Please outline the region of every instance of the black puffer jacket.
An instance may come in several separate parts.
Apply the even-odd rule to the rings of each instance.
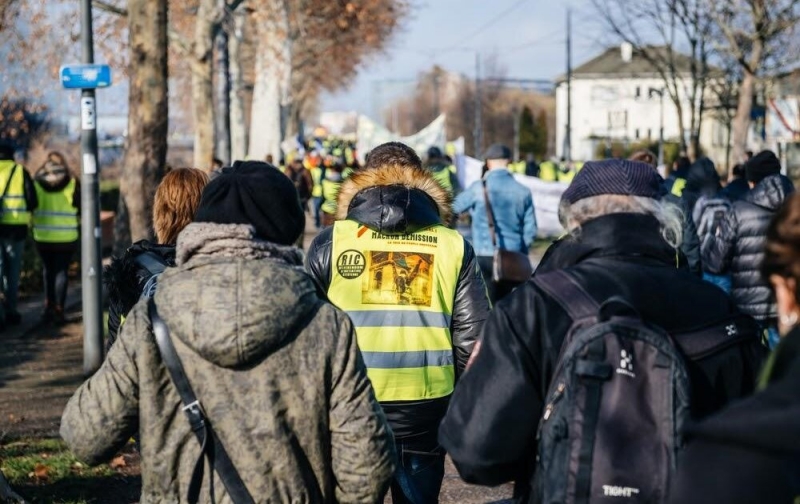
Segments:
[[[427,171],[411,171],[392,168],[376,168],[357,172],[344,182],[338,200],[338,218],[352,220],[384,235],[401,235],[414,233],[446,222],[450,217],[450,197]],[[462,374],[490,308],[485,286],[472,246],[464,239],[464,255],[457,284],[451,323],[451,333],[456,363],[456,377]],[[397,439],[412,438],[426,445],[436,446],[436,429],[449,404],[449,397],[409,403],[381,403]],[[309,248],[306,267],[322,291],[327,292],[332,278],[331,266],[333,227],[329,227],[317,236]]]
[[[532,282],[527,282],[495,306],[483,329],[480,349],[455,391],[447,414],[440,428],[439,441],[452,458],[461,475],[467,482],[490,485],[516,480],[518,495],[523,498],[528,494],[537,448],[536,438],[537,424],[543,412],[545,394],[550,384],[564,338],[573,322],[561,306]],[[633,214],[612,214],[589,221],[581,228],[581,249],[594,252],[584,256],[569,271],[599,304],[617,295],[631,303],[644,320],[660,326],[670,333],[683,333],[721,321],[738,313],[730,299],[718,288],[675,266],[675,250],[660,237],[658,220],[650,216]],[[751,393],[763,355],[758,333],[751,338],[688,364],[692,390],[692,415],[697,418],[717,411],[728,402]]]
[[[175,266],[175,247],[171,245],[160,245],[152,243],[146,240],[142,240],[129,247],[123,256],[113,258],[110,264],[104,268],[103,280],[108,297],[109,307],[107,350],[109,349],[116,339],[122,320],[139,300],[143,291],[145,284],[151,276],[146,268],[136,259],[144,254],[148,254],[170,266]]]
[[[742,311],[762,322],[769,322],[776,318],[776,309],[771,290],[763,279],[759,270],[764,256],[764,245],[767,227],[774,214],[794,188],[790,180],[779,174],[764,179],[740,201],[733,202],[732,211],[728,212],[720,223],[714,239],[705,241],[701,252],[704,269],[715,274],[732,273],[732,297]]]

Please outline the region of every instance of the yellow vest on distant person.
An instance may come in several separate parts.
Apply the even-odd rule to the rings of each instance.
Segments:
[[[540,169],[539,178],[544,181],[556,182],[557,176],[556,172],[558,171],[555,165],[552,161],[545,161],[540,164]]]
[[[312,197],[322,197],[322,179],[323,169],[320,167],[311,167],[309,170],[311,174],[313,183],[312,193]]]
[[[0,217],[0,224],[11,225],[30,225],[31,215],[27,208],[24,185],[24,167],[11,160],[4,160],[0,162],[0,194],[3,194],[2,199],[2,214]]]
[[[47,243],[70,243],[78,240],[78,209],[73,206],[74,196],[76,188],[76,182],[74,178],[59,192],[48,192],[38,182],[34,182],[38,201],[38,207],[33,213],[33,237],[36,242]]]
[[[321,183],[321,187],[323,202],[320,208],[323,212],[333,215],[336,215],[338,194],[342,183],[341,181],[332,181],[324,178]]]
[[[355,326],[358,345],[367,367],[367,372],[379,402],[424,400],[445,397],[453,392],[455,377],[451,325],[456,290],[464,255],[464,240],[457,232],[440,225],[407,235],[397,236],[380,234],[352,220],[345,220],[334,223],[331,265],[332,273],[330,286],[327,294],[330,301],[347,313]]]

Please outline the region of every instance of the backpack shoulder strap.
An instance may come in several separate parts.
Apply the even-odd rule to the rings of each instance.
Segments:
[[[184,405],[183,410],[201,446],[201,454],[194,468],[188,494],[188,503],[193,504],[198,503],[204,469],[204,459],[208,458],[211,467],[217,472],[233,502],[237,504],[255,504],[250,494],[222,444],[209,423],[185,373],[181,362],[170,337],[169,330],[164,321],[159,317],[155,301],[151,298],[148,303],[148,311],[159,352]]]
[[[159,255],[150,251],[146,251],[134,257],[134,261],[140,266],[147,270],[150,276],[162,274],[161,273],[166,269],[167,265],[166,261]]]
[[[572,320],[576,321],[597,315],[601,307],[578,282],[572,275],[565,270],[557,270],[533,277],[533,282],[543,291],[554,299],[568,314]]]

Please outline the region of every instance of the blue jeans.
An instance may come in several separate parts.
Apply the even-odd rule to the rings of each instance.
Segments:
[[[0,272],[2,275],[2,289],[5,299],[4,306],[7,313],[13,313],[17,312],[18,293],[22,262],[25,240],[15,240],[3,237],[0,241]]]
[[[311,197],[312,207],[312,211],[315,221],[315,225],[318,229],[321,227],[320,212],[323,201],[323,197]]]
[[[440,446],[430,452],[409,449],[401,441],[396,444],[398,456],[400,460],[391,485],[392,500],[394,504],[437,504],[444,475],[445,452]]]

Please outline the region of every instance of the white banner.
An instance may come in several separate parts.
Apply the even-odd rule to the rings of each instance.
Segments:
[[[428,148],[432,146],[442,147],[446,144],[445,130],[445,116],[443,113],[431,123],[414,135],[402,137],[381,126],[368,117],[362,115],[358,117],[357,146],[359,161],[363,163],[365,155],[371,150],[381,144],[392,141],[398,141],[410,146],[422,157],[426,155]]]

